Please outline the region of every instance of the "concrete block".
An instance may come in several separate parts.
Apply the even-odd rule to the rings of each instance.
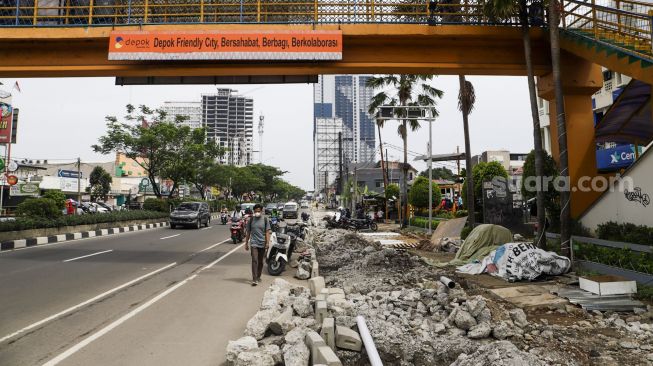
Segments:
[[[48,243],[48,237],[37,237],[36,239],[36,243],[37,245],[46,244]]]
[[[320,334],[324,340],[327,345],[332,348],[335,348],[335,318],[324,318]]]
[[[288,308],[287,310],[282,313],[277,317],[271,321],[269,325],[269,329],[276,335],[280,335],[285,334],[292,319],[293,312],[292,308]]]
[[[311,296],[316,296],[321,293],[322,289],[324,289],[325,285],[325,281],[323,277],[319,276],[314,276],[312,275],[308,282],[310,291],[311,292]]]
[[[317,352],[313,358],[313,364],[323,364],[327,366],[342,366],[341,362],[333,350],[333,349],[327,346],[321,346],[317,348]]]
[[[343,289],[339,288],[329,288],[329,293],[330,295],[335,294],[340,294],[344,295],[345,294]]]
[[[335,293],[337,294],[332,294],[328,295],[327,300],[327,302],[333,302],[337,300],[344,300],[346,299],[344,294]]]
[[[318,301],[325,301],[327,300],[327,296],[324,294],[319,294],[315,296],[315,300]]]
[[[312,330],[306,333],[305,342],[310,351],[314,358],[317,351],[318,347],[327,345],[326,344],[323,338],[316,332]]]
[[[323,294],[327,296],[329,295],[329,289],[327,288],[323,288],[320,292],[320,294]]]
[[[342,326],[336,326],[336,334],[335,338],[336,340],[336,345],[338,348],[360,352],[362,349],[362,342],[359,334],[355,331],[349,328]]]
[[[327,310],[327,305],[326,301],[316,301],[315,306],[315,317],[317,324],[321,324],[326,317],[328,313]]]
[[[319,275],[319,263],[315,260],[314,259],[311,263],[311,277],[318,277]]]

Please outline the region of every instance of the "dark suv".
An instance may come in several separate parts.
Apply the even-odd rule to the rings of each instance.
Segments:
[[[198,229],[203,225],[208,226],[211,220],[211,216],[208,203],[204,202],[182,202],[170,215],[170,228],[174,229],[178,226],[190,226]]]

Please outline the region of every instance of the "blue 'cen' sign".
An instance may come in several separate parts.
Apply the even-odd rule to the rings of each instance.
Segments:
[[[597,169],[603,171],[607,171],[616,170],[629,167],[635,160],[636,155],[635,152],[635,145],[619,145],[613,148],[605,149],[596,151]],[[639,154],[641,154],[641,146],[639,149]]]

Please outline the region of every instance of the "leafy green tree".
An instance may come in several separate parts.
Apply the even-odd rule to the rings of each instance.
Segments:
[[[386,187],[385,191],[385,195],[386,199],[392,199],[392,197],[399,197],[400,192],[400,188],[399,185],[395,184],[390,184]]]
[[[411,205],[420,209],[428,209],[429,197],[429,182],[428,178],[423,177],[419,176],[414,182],[409,193],[409,202]],[[432,199],[433,207],[437,207],[441,199],[441,193],[438,184],[432,182]]]
[[[250,172],[261,179],[261,185],[252,190],[259,191],[264,198],[269,199],[274,193],[274,185],[277,179],[287,172],[285,172],[276,167],[271,166],[262,164],[253,164],[246,167]]]
[[[231,185],[231,190],[233,195],[237,197],[239,201],[242,200],[242,196],[246,193],[253,191],[257,191],[258,188],[262,186],[263,180],[259,177],[254,174],[251,170],[246,167],[236,168],[235,174],[232,176]]]
[[[435,75],[392,74],[369,78],[366,83],[367,86],[381,91],[372,97],[369,109],[371,111],[376,110],[381,106],[387,105],[412,106],[418,106],[429,107],[428,111],[432,117],[438,117],[438,112],[435,107],[437,103],[436,99],[442,97],[444,93],[430,84]],[[404,223],[407,224],[408,212],[408,207],[405,203],[408,196],[408,135],[408,128],[414,131],[420,128],[420,123],[416,119],[407,119],[407,109],[398,107],[395,111],[395,117],[401,122],[397,131],[403,141],[404,158],[403,171],[402,193],[404,206]]]
[[[96,166],[92,171],[89,177],[89,192],[94,200],[101,199],[106,200],[111,189],[112,177],[105,169],[100,166]]]
[[[47,198],[53,200],[58,208],[60,209],[64,209],[65,207],[65,203],[66,197],[64,193],[60,190],[47,190],[42,196],[42,198]]]
[[[508,178],[508,174],[504,167],[499,162],[493,161],[495,162],[481,162],[474,166],[472,170],[473,193],[475,198],[482,198],[483,182],[491,182],[496,177]],[[466,181],[463,185],[463,198],[467,203],[466,197],[467,191],[468,193],[467,186],[468,182]],[[478,202],[482,204],[482,200]]]
[[[440,179],[452,181],[456,181],[455,180],[457,176],[449,169],[445,167],[438,167],[432,169],[432,178],[435,179]],[[428,178],[428,169],[423,171],[419,174],[422,177]]]
[[[155,195],[160,198],[161,194],[156,179],[166,167],[178,147],[179,128],[176,123],[166,122],[166,112],[160,109],[154,110],[146,106],[142,105],[137,108],[130,104],[126,106],[127,113],[124,119],[128,122],[122,123],[114,116],[107,116],[107,133],[99,138],[98,144],[92,145],[93,151],[105,154],[116,152],[121,152],[132,159],[146,171]],[[176,116],[174,121],[181,121],[184,117]]]

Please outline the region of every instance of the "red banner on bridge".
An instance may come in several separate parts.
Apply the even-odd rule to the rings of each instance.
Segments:
[[[272,31],[268,32],[252,31],[199,31],[195,32],[153,31],[113,31],[110,36],[108,60],[342,60],[342,31]]]

